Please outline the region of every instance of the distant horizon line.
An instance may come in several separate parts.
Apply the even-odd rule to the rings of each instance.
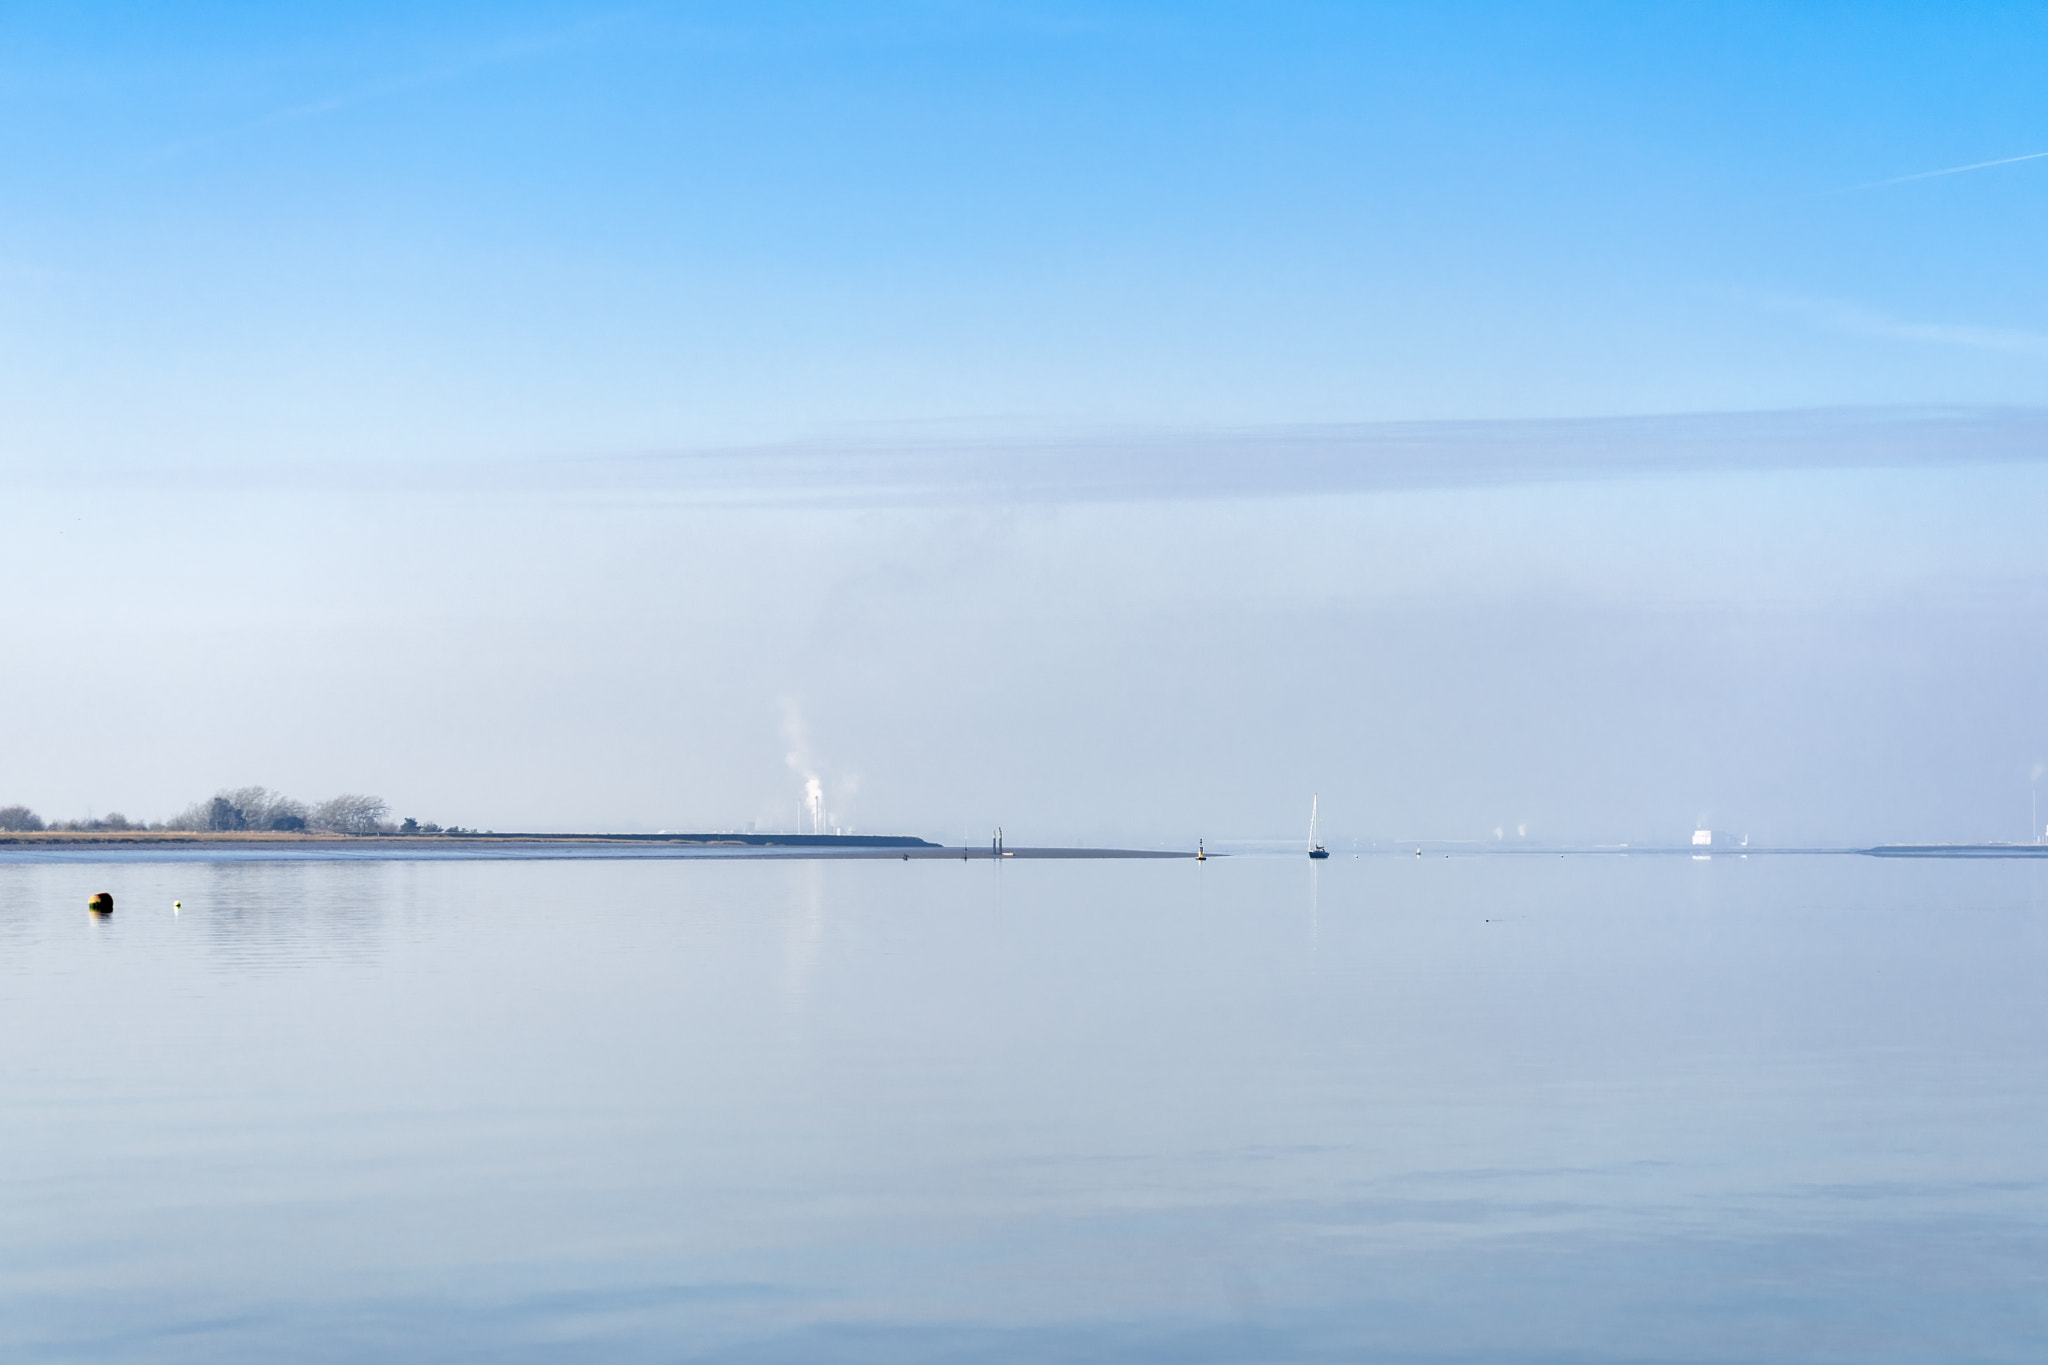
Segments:
[[[1267,838],[1196,840],[1194,848],[1143,849],[1092,845],[1009,845],[995,841],[950,845],[914,836],[712,831],[643,833],[586,831],[511,831],[467,830],[431,833],[384,830],[357,833],[293,830],[130,829],[0,830],[0,848],[40,845],[147,847],[169,845],[288,849],[319,845],[411,849],[532,845],[615,846],[661,851],[859,854],[878,856],[996,858],[1192,858],[1209,843],[1217,845],[1208,856],[1307,856],[1299,841]],[[1411,839],[1350,840],[1352,856],[1399,857],[1409,852],[1463,856],[1746,856],[1857,855],[1917,858],[2048,857],[2048,843],[2000,841],[1798,845],[1518,841]]]

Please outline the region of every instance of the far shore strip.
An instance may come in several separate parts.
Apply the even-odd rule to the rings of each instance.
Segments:
[[[163,830],[95,831],[0,831],[0,849],[25,846],[100,847],[275,848],[279,850],[431,853],[435,850],[476,853],[497,849],[544,847],[639,847],[654,850],[738,852],[752,849],[765,856],[834,856],[919,859],[1004,858],[1044,859],[1135,858],[1194,858],[1194,851],[1075,847],[1017,848],[974,845],[946,846],[910,836],[703,833],[697,834],[503,833],[349,835],[318,832],[242,832]]]

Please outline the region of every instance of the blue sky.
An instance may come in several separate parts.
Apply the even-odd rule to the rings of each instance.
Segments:
[[[635,7],[10,7],[0,25],[0,182],[10,207],[0,234],[14,457],[270,460],[588,455],[769,439],[881,422],[1233,423],[1583,415],[1899,402],[2038,402],[2048,368],[2042,280],[2026,267],[2048,204],[2048,159],[1882,186],[1872,181],[2048,150],[2048,103],[2035,66],[2048,17],[2026,6],[656,5]]]
[[[0,802],[161,816],[222,785],[383,792],[406,814],[481,826],[652,828],[790,822],[806,776],[858,827],[1160,841],[1291,833],[1314,791],[1336,837],[1675,839],[1701,819],[1779,841],[2018,837],[2048,737],[2039,719],[2048,309],[2038,257],[2048,203],[2047,11],[2022,5],[650,5],[0,8],[0,566],[11,583]]]

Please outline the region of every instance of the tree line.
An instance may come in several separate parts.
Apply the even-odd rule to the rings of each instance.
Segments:
[[[97,818],[47,822],[25,804],[0,806],[0,832],[77,831],[320,832],[351,835],[437,833],[464,833],[458,828],[443,829],[433,822],[420,823],[409,816],[400,824],[389,823],[390,806],[380,797],[349,792],[310,805],[257,785],[223,790],[159,822],[132,821],[117,811]]]

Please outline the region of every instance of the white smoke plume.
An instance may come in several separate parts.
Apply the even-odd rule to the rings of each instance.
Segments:
[[[823,784],[810,758],[808,732],[800,706],[794,698],[784,697],[781,701],[783,716],[783,735],[786,747],[785,762],[791,770],[804,780],[804,797],[799,819],[799,828],[804,832],[815,832],[821,819]]]
[[[783,732],[786,748],[785,761],[790,770],[803,780],[803,794],[799,822],[803,832],[830,833],[835,831],[835,813],[828,807],[826,782],[811,747],[808,731],[800,704],[794,699],[786,697],[781,700],[783,715]],[[849,800],[857,789],[857,780],[850,775],[833,779],[833,786],[839,801]]]

